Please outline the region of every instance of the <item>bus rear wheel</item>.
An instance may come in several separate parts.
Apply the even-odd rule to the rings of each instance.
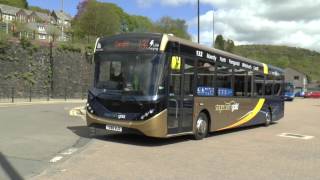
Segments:
[[[270,125],[272,123],[271,110],[270,110],[266,112],[265,119],[265,125],[266,127]]]
[[[206,114],[204,113],[200,113],[197,119],[196,124],[195,132],[194,137],[196,140],[200,140],[206,137],[208,133],[208,118]]]

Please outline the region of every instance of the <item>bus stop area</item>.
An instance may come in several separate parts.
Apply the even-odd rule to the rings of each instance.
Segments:
[[[157,139],[134,135],[101,136],[92,140],[71,157],[53,164],[39,175],[33,177],[32,179],[238,179],[258,179],[262,180],[277,179],[313,179],[320,179],[320,130],[320,120],[319,116],[320,104],[319,99],[296,99],[292,102],[285,102],[285,117],[278,122],[267,127],[261,126],[232,130],[216,133],[211,133],[209,137],[200,141],[193,140],[188,136],[166,139]],[[86,137],[85,133],[79,135]]]

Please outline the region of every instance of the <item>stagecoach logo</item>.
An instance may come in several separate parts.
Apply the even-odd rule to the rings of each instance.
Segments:
[[[149,45],[148,49],[149,47],[149,49],[154,51],[158,51],[158,50],[160,46],[160,44],[155,42],[155,40],[150,40]]]
[[[222,111],[229,111],[233,112],[239,110],[239,103],[235,102],[236,101],[232,101],[230,102],[225,102],[225,104],[221,105],[219,105],[219,104],[215,106],[216,111],[219,111],[220,114]]]

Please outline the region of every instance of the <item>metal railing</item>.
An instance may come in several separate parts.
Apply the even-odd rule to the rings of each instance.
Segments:
[[[67,87],[55,88],[52,93],[50,89],[51,88],[43,87],[23,87],[1,86],[0,84],[0,103],[4,103],[3,102],[7,103],[12,102],[10,103],[21,102],[46,101],[48,101],[56,99],[65,100],[65,101],[73,99],[86,99],[88,90],[88,86],[81,86],[74,88]]]

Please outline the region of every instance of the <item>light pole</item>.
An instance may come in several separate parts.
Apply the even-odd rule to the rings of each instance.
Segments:
[[[215,45],[214,32],[215,27],[214,24],[214,8],[213,10],[213,17],[212,15],[213,21],[212,19],[213,27],[213,48]]]
[[[6,34],[9,34],[9,23],[7,17],[6,18]]]
[[[64,2],[65,1],[61,0],[62,8],[61,13],[62,11],[62,36],[61,34],[62,38],[62,41],[64,41]]]
[[[198,45],[200,42],[200,2],[199,1],[201,0],[198,0],[197,3],[198,9],[197,7],[198,11],[197,13],[198,15]]]

